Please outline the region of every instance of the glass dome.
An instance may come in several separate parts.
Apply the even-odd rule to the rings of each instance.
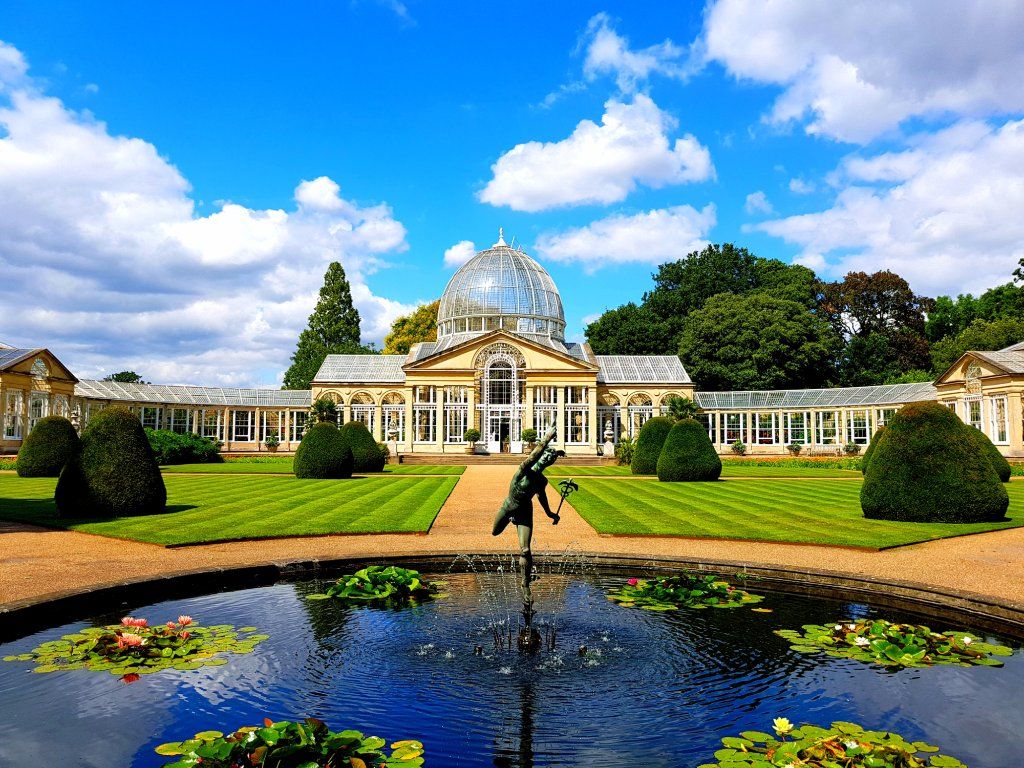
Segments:
[[[541,341],[564,341],[565,320],[560,295],[549,273],[537,262],[520,249],[512,249],[500,236],[498,243],[486,250],[480,251],[453,275],[441,298],[438,315],[438,345],[448,346],[492,330],[504,329],[525,337]]]

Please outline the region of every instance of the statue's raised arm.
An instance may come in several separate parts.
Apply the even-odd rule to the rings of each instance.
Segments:
[[[547,447],[554,439],[556,435],[556,427],[552,426],[548,433],[540,440],[522,463],[519,468],[526,468],[531,466],[536,462]]]

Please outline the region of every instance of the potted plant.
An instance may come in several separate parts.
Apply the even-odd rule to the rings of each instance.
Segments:
[[[277,432],[272,430],[268,432],[267,436],[264,443],[269,452],[276,452],[280,444],[279,436]]]
[[[854,456],[858,455],[861,451],[861,445],[851,442],[849,442],[844,445],[843,450],[844,454],[848,456]]]
[[[802,449],[802,445],[798,443],[791,443],[786,446],[787,451],[794,457],[797,457],[800,453]]]
[[[469,428],[464,433],[464,439],[467,444],[465,450],[467,454],[474,454],[476,450],[476,444],[479,440],[481,436],[480,431],[474,428]]]
[[[733,453],[739,456],[745,455],[747,449],[745,444],[741,441],[738,440],[732,444],[731,449]]]
[[[523,443],[524,444],[523,451],[527,453],[533,449],[537,441],[537,431],[533,428],[527,428],[522,430],[520,436]]]

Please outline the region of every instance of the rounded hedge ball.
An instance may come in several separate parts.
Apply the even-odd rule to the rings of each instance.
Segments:
[[[296,477],[306,479],[334,479],[351,478],[353,470],[353,455],[339,430],[332,422],[319,422],[306,429],[293,461],[293,470]]]
[[[631,463],[631,472],[635,475],[656,475],[658,459],[665,441],[674,423],[673,418],[660,416],[648,419],[640,429]]]
[[[862,509],[866,518],[900,521],[957,523],[989,522],[1004,519],[1009,503],[1008,495],[989,457],[963,422],[949,409],[935,402],[911,403],[900,409],[887,425],[884,437],[877,443],[866,472],[861,492]]]
[[[386,459],[386,455],[374,439],[365,425],[359,421],[350,421],[340,428],[341,435],[351,451],[353,458],[353,471],[357,473],[376,472],[382,472]]]
[[[657,474],[660,482],[714,481],[718,479],[722,470],[722,463],[713,446],[704,425],[693,419],[685,419],[675,423],[668,434],[657,462]]]
[[[22,477],[58,477],[66,464],[79,454],[81,447],[80,439],[71,422],[66,418],[58,416],[49,416],[39,420],[23,444],[18,454],[16,467],[18,475]]]

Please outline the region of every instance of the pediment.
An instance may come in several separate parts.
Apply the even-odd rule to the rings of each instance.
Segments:
[[[36,350],[25,350],[25,354],[9,362],[1,368],[5,372],[23,374],[42,379],[56,379],[77,382],[78,380],[62,362],[47,349],[38,349]]]
[[[437,370],[472,370],[475,366],[479,353],[487,347],[497,344],[506,344],[515,348],[524,357],[526,370],[592,372],[596,374],[598,366],[542,344],[516,335],[504,330],[495,330],[432,354],[404,365],[403,370],[409,373]]]
[[[995,376],[1001,376],[1012,375],[1014,372],[1004,365],[972,352],[966,352],[940,376],[935,381],[935,385],[948,384],[958,384],[965,385],[974,381]]]

